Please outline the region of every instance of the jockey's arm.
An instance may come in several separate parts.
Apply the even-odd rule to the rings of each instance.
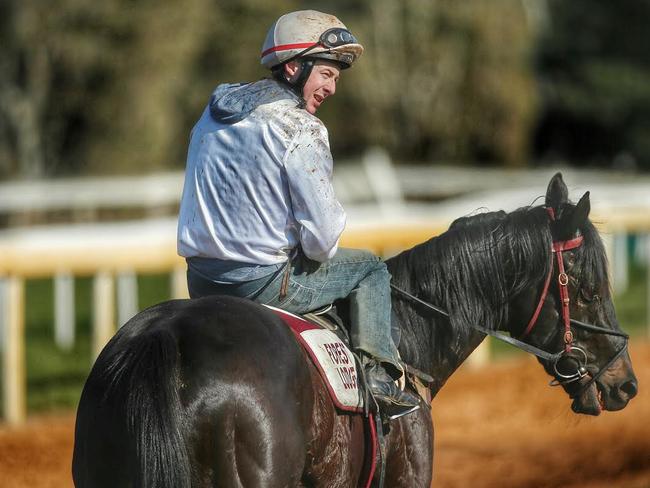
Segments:
[[[345,226],[346,214],[336,197],[332,184],[333,162],[329,147],[327,131],[321,121],[313,120],[301,128],[293,139],[285,157],[285,163],[294,216],[300,227],[300,244],[305,255],[311,259],[322,262],[332,257],[336,252],[339,240]]]

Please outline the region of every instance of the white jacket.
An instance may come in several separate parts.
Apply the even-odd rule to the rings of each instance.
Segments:
[[[345,212],[335,196],[332,186],[332,161],[326,129],[320,120],[300,107],[300,99],[290,90],[273,80],[262,80],[252,84],[222,85],[217,88],[191,134],[178,226],[178,253],[185,257],[199,257],[266,265],[286,261],[288,252],[299,244],[307,257],[324,262],[335,254],[340,236],[345,226]]]

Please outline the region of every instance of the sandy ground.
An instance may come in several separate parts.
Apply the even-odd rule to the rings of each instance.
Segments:
[[[631,345],[631,357],[640,386],[639,394],[623,411],[605,412],[597,417],[577,415],[570,410],[570,399],[560,388],[547,387],[548,378],[536,360],[530,357],[521,360],[494,365],[477,371],[463,370],[454,375],[433,402],[433,417],[436,430],[434,487],[489,487],[512,488],[518,487],[625,488],[650,488],[650,392],[647,386],[650,382],[650,343]]]
[[[432,414],[436,430],[434,488],[474,487],[525,488],[650,488],[650,387],[650,343],[632,345],[631,351],[633,363],[640,385],[640,393],[624,411],[607,412],[596,418],[575,415],[570,410],[570,401],[560,389],[546,386],[548,379],[533,358],[500,363],[477,370],[464,368],[455,375],[433,402]],[[63,488],[72,486],[70,470],[74,423],[74,415],[69,413],[32,418],[24,428],[14,429],[0,426],[0,486],[10,488]]]

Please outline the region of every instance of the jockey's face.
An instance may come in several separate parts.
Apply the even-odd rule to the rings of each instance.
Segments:
[[[335,94],[337,84],[340,74],[340,69],[337,64],[323,60],[317,60],[303,88],[303,97],[306,103],[306,109],[312,116],[327,97]],[[294,80],[298,77],[300,69],[300,64],[293,62],[287,64],[287,72]]]

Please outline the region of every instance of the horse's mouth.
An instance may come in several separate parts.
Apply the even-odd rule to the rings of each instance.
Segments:
[[[583,392],[574,398],[572,404],[572,409],[574,412],[588,415],[598,416],[603,410],[607,410],[607,408],[603,393],[603,388],[596,380]]]

